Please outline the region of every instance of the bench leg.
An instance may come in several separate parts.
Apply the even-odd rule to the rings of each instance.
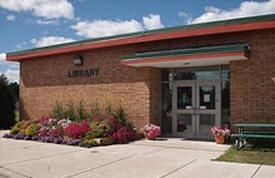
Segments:
[[[237,139],[236,138],[235,145],[237,149],[241,149],[244,145],[245,144],[245,140],[240,137]]]

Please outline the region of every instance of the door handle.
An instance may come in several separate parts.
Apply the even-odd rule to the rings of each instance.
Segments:
[[[193,106],[186,106],[186,109],[195,109],[191,107]]]

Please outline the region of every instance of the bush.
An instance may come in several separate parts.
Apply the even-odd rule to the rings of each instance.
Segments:
[[[68,119],[72,121],[77,120],[77,116],[76,116],[74,107],[73,103],[71,103],[67,105],[67,108],[64,113],[64,119]]]
[[[57,102],[55,106],[52,111],[52,117],[55,118],[60,118],[60,119],[64,118],[64,107],[62,103]]]
[[[125,143],[129,143],[128,142],[135,139],[136,135],[135,131],[131,129],[126,127],[123,127],[121,128],[115,132],[114,132],[112,136],[116,143],[121,143],[121,144]]]
[[[76,116],[77,120],[77,121],[81,121],[88,118],[89,116],[89,115],[86,111],[84,107],[83,102],[79,102],[78,106],[76,110],[77,110],[77,118]]]
[[[124,126],[130,128],[132,128],[132,126],[128,120],[127,116],[125,112],[121,106],[116,113],[115,112],[114,116],[118,121],[119,125]]]
[[[60,127],[50,130],[49,131],[49,136],[54,137],[64,136],[63,135],[63,131],[62,127]]]
[[[98,146],[99,144],[96,140],[92,139],[83,139],[85,140],[81,142],[80,141],[79,146],[84,147],[90,148],[90,147],[94,146]]]
[[[84,140],[85,139],[86,140],[90,139],[94,139],[95,138],[94,131],[93,132],[92,128],[86,133],[85,134]]]
[[[75,121],[79,122],[85,119],[89,118],[89,115],[84,106],[83,102],[80,101],[77,106],[76,108],[73,103],[67,104],[65,108],[62,103],[57,102],[52,112],[51,116],[56,119],[68,119],[72,121]]]
[[[24,120],[17,122],[10,131],[11,134],[16,134],[20,132],[21,130],[21,128],[25,122]]]
[[[10,129],[15,123],[15,107],[16,99],[15,95],[9,86],[7,78],[3,75],[0,75],[0,129]]]
[[[25,133],[25,135],[33,137],[31,136],[33,136],[37,135],[41,127],[39,124],[35,123],[30,125],[29,125],[27,129],[26,129],[24,133]]]
[[[110,126],[108,121],[107,120],[104,120],[100,121],[92,121],[90,125],[94,134],[95,137],[97,138],[108,137],[111,133],[112,130]]]
[[[78,139],[82,138],[85,134],[87,132],[90,130],[90,126],[88,124],[86,120],[84,120],[80,123],[76,123],[76,122],[71,123],[68,127],[63,130],[65,130],[65,134],[69,137],[74,139]]]
[[[94,146],[99,144],[94,138],[106,138],[100,140],[101,144],[109,144],[113,143],[113,139],[117,143],[127,143],[130,141],[135,139],[136,134],[131,125],[127,120],[127,116],[121,108],[115,115],[111,113],[110,107],[106,110],[109,112],[108,116],[102,114],[95,116],[91,119],[83,119],[88,116],[81,102],[79,106],[75,116],[75,111],[72,104],[66,109],[64,109],[62,104],[58,103],[53,110],[52,117],[48,116],[42,116],[39,120],[35,120],[21,121],[14,125],[9,134],[4,135],[5,138],[9,138],[31,140],[38,140],[44,142],[54,143],[59,144],[78,145],[88,147]],[[101,140],[106,140],[109,141],[105,143]],[[70,120],[74,118],[74,121]]]

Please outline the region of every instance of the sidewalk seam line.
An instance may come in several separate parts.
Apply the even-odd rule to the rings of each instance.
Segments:
[[[31,176],[29,176],[20,172],[12,170],[12,169],[1,166],[1,168],[7,170],[16,174],[27,178],[31,178]]]
[[[216,152],[224,152],[224,150],[217,150],[203,149],[189,148],[182,148],[169,146],[157,145],[142,144],[134,144],[132,145],[142,146],[157,147],[168,148],[173,149],[184,150],[188,150],[201,151]]]
[[[173,170],[159,177],[160,178],[164,178],[174,173],[183,168],[184,168],[193,163],[198,160],[196,159],[195,159],[191,161]]]
[[[259,165],[252,175],[251,178],[252,178],[258,173],[262,166],[263,165]]]
[[[95,167],[89,168],[86,169],[72,174],[65,176],[63,177],[65,178],[69,178],[74,177],[79,175],[84,174],[86,173],[102,167],[107,166],[120,161],[124,160],[128,158],[130,158],[136,155],[137,154],[134,154],[127,156],[114,160],[107,162]]]
[[[65,152],[53,155],[43,156],[35,158],[23,160],[21,160],[13,162],[7,163],[0,165],[1,166],[5,166],[9,165],[18,164],[31,161],[45,159],[53,157],[56,157],[72,153],[77,152],[84,151],[82,150],[74,150],[76,151]]]

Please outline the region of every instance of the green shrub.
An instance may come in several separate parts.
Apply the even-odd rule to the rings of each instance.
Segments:
[[[12,127],[12,129],[10,131],[11,134],[15,134],[20,132],[22,127],[22,126],[27,122],[23,120],[18,122]]]
[[[130,122],[129,123],[128,118],[125,112],[122,107],[119,107],[118,111],[114,114],[114,116],[118,121],[119,125],[124,126],[130,128],[132,128],[132,126]]]
[[[52,117],[57,119],[60,118],[58,119],[63,119],[64,117],[64,107],[62,103],[56,102],[56,104],[52,111]]]
[[[24,133],[26,134],[24,135],[31,136],[37,135],[41,127],[39,124],[34,123],[30,125],[29,125],[25,131]]]
[[[79,102],[77,109],[77,121],[81,121],[85,119],[90,117],[86,110],[85,109],[83,102]]]
[[[91,117],[96,116],[100,116],[101,115],[100,110],[101,110],[99,105],[100,104],[96,103],[92,105],[91,108],[90,113]]]
[[[71,103],[69,104],[68,104],[65,112],[64,113],[64,117],[65,119],[69,119],[69,120],[73,121],[77,120],[77,115],[76,117],[74,105],[75,104]]]
[[[102,120],[104,121],[92,121],[90,125],[92,131],[93,131],[95,138],[99,138],[108,137],[111,133],[111,126],[110,126],[108,121],[106,120]]]
[[[94,139],[88,139],[83,141],[90,146],[96,146],[100,144]]]
[[[7,79],[4,75],[0,75],[0,129],[10,129],[15,123],[15,107],[16,99],[15,95],[12,90],[9,86],[9,83]]]
[[[113,113],[112,108],[110,104],[108,104],[104,109],[104,115],[105,117],[109,117],[113,115]]]
[[[85,119],[90,117],[88,113],[85,109],[83,102],[79,102],[76,108],[75,109],[75,105],[72,103],[66,105],[66,107],[61,103],[57,102],[53,110],[52,111],[52,117],[58,119],[70,119],[71,121],[75,121],[79,122]]]
[[[94,139],[95,137],[94,132],[91,128],[85,135],[84,139],[86,140],[90,139]]]

